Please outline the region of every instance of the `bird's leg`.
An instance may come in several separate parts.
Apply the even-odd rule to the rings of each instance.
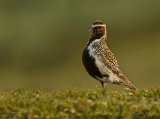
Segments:
[[[104,88],[104,83],[105,82],[101,81],[102,88]]]
[[[106,93],[106,88],[104,88],[105,86],[103,81],[101,81],[102,87],[102,91],[101,89],[102,95],[105,95]]]

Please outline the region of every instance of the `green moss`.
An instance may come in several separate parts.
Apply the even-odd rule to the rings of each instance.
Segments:
[[[97,88],[94,90],[88,89],[90,90],[82,90],[73,88],[59,91],[51,92],[45,92],[41,90],[32,91],[30,90],[18,89],[14,91],[8,92],[0,92],[0,118],[17,118],[24,119],[28,118],[39,119],[44,118],[48,119],[52,118],[59,119],[70,119],[77,118],[75,119],[91,118],[95,119],[99,118],[116,119],[133,119],[160,118],[160,86],[153,89],[146,89],[140,90],[133,92],[129,91],[125,92],[107,91],[107,89],[103,89]]]

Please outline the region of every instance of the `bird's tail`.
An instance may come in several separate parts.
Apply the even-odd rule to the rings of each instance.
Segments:
[[[131,89],[136,90],[137,88],[127,79],[128,78],[124,76],[123,78],[122,85],[123,85]]]

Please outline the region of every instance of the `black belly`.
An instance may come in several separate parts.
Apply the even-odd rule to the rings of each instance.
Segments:
[[[95,59],[89,55],[88,50],[84,49],[82,56],[82,61],[84,66],[86,70],[92,77],[96,78],[97,77],[102,78],[103,77],[95,63]]]

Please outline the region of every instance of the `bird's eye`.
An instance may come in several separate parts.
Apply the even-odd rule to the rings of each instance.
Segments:
[[[102,28],[101,27],[96,27],[93,29],[97,30]]]

